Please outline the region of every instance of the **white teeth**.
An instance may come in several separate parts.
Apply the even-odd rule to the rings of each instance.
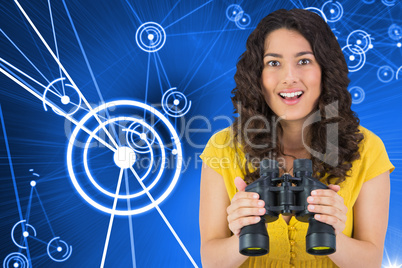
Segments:
[[[301,95],[303,92],[301,91],[297,91],[299,92],[285,93],[279,93],[279,95],[283,97],[292,98],[292,97]]]

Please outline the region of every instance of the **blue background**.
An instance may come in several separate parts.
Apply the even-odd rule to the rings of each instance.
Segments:
[[[181,137],[185,161],[190,161],[190,165],[180,177],[176,187],[160,207],[166,217],[197,264],[201,267],[198,217],[200,172],[199,155],[210,136],[231,123],[217,116],[232,116],[233,109],[230,98],[237,59],[244,50],[247,37],[263,17],[279,8],[300,8],[315,7],[320,9],[326,1],[248,1],[220,0],[136,1],[130,0],[66,1],[67,7],[99,87],[101,97],[98,93],[62,1],[50,1],[61,62],[89,102],[98,105],[103,97],[104,101],[130,99],[153,105],[160,103],[163,93],[173,86],[185,94],[192,105],[182,122],[166,115],[180,134],[187,128],[201,128],[205,130]],[[67,139],[64,128],[65,119],[51,110],[45,111],[40,100],[2,74],[0,78],[0,103],[8,140],[0,131],[0,258],[1,264],[8,254],[20,251],[11,239],[11,228],[20,220],[6,145],[9,145],[22,213],[26,213],[30,202],[30,222],[37,230],[37,238],[28,238],[32,267],[96,267],[100,265],[104,248],[110,215],[95,209],[82,199],[71,183],[66,165]],[[402,40],[401,31],[391,38],[387,31],[392,24],[402,27],[402,6],[399,0],[366,0],[362,1],[339,1],[344,13],[338,21],[329,23],[342,47],[347,46],[347,37],[355,30],[365,31],[373,46],[365,53],[366,59],[360,70],[350,73],[350,88],[357,86],[364,90],[365,99],[352,107],[360,117],[362,125],[374,132],[383,140],[391,160],[396,168],[391,177],[391,199],[389,225],[385,245],[383,267],[400,267],[402,260],[400,249],[402,245],[401,187],[402,133],[401,107],[402,93],[402,48],[397,46]],[[132,256],[128,216],[115,216],[104,267],[192,267],[193,265],[155,209],[131,217],[135,252]],[[21,50],[50,81],[60,77],[58,66],[23,16],[14,2],[9,0],[0,2],[0,28]],[[135,40],[136,31],[143,23],[151,21],[161,24],[166,33],[166,43],[159,51],[151,54],[140,49]],[[51,47],[55,49],[48,4],[45,0],[36,1],[20,0],[21,4]],[[46,80],[33,68],[4,35],[0,33],[0,57],[46,85]],[[55,262],[46,254],[46,245],[56,235],[73,247],[72,255],[64,262]],[[232,4],[238,4],[251,19],[250,24],[242,30],[226,17],[226,9]],[[32,179],[37,181],[36,189],[42,203],[42,207],[35,193],[30,197]],[[210,125],[200,119],[190,121],[195,116],[209,118]],[[393,76],[380,68],[386,65],[394,71]],[[42,94],[44,89],[26,80]],[[161,58],[156,63],[153,57],[157,54]],[[384,78],[391,80],[383,83]]]

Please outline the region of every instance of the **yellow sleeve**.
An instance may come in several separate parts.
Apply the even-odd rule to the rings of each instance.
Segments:
[[[216,133],[211,137],[206,146],[203,152],[200,156],[204,163],[217,172],[223,176],[224,170],[230,168],[230,163],[231,161],[229,152],[231,144],[230,133],[230,129],[226,128]]]
[[[365,175],[364,181],[367,181],[378,176],[379,175],[389,170],[390,174],[395,168],[390,161],[384,145],[381,139],[376,135],[370,131],[366,130],[364,134],[366,140],[364,144],[364,157],[362,160],[363,169],[366,170]]]

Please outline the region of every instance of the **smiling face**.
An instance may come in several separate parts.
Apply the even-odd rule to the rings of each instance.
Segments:
[[[270,33],[265,40],[264,51],[264,66],[261,77],[261,84],[265,100],[271,109],[277,116],[281,116],[286,121],[304,120],[312,111],[316,105],[321,92],[321,68],[315,58],[311,47],[308,41],[297,31],[281,28]]]

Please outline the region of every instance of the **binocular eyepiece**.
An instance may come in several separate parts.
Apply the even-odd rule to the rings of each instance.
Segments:
[[[277,220],[280,214],[287,215],[295,215],[297,220],[310,223],[308,229],[306,236],[306,250],[309,254],[316,255],[328,255],[336,252],[336,242],[334,228],[330,225],[318,221],[314,219],[314,213],[309,212],[307,208],[308,204],[307,197],[311,195],[311,191],[317,189],[329,189],[326,185],[312,177],[312,161],[309,159],[296,159],[293,164],[294,178],[289,174],[285,174],[279,177],[279,170],[277,161],[269,159],[263,159],[260,164],[260,178],[246,187],[245,192],[255,192],[259,194],[261,199],[265,201],[266,212],[258,223],[246,226],[241,229],[239,240],[239,250],[241,254],[248,256],[260,256],[269,253],[269,238],[265,224]]]

